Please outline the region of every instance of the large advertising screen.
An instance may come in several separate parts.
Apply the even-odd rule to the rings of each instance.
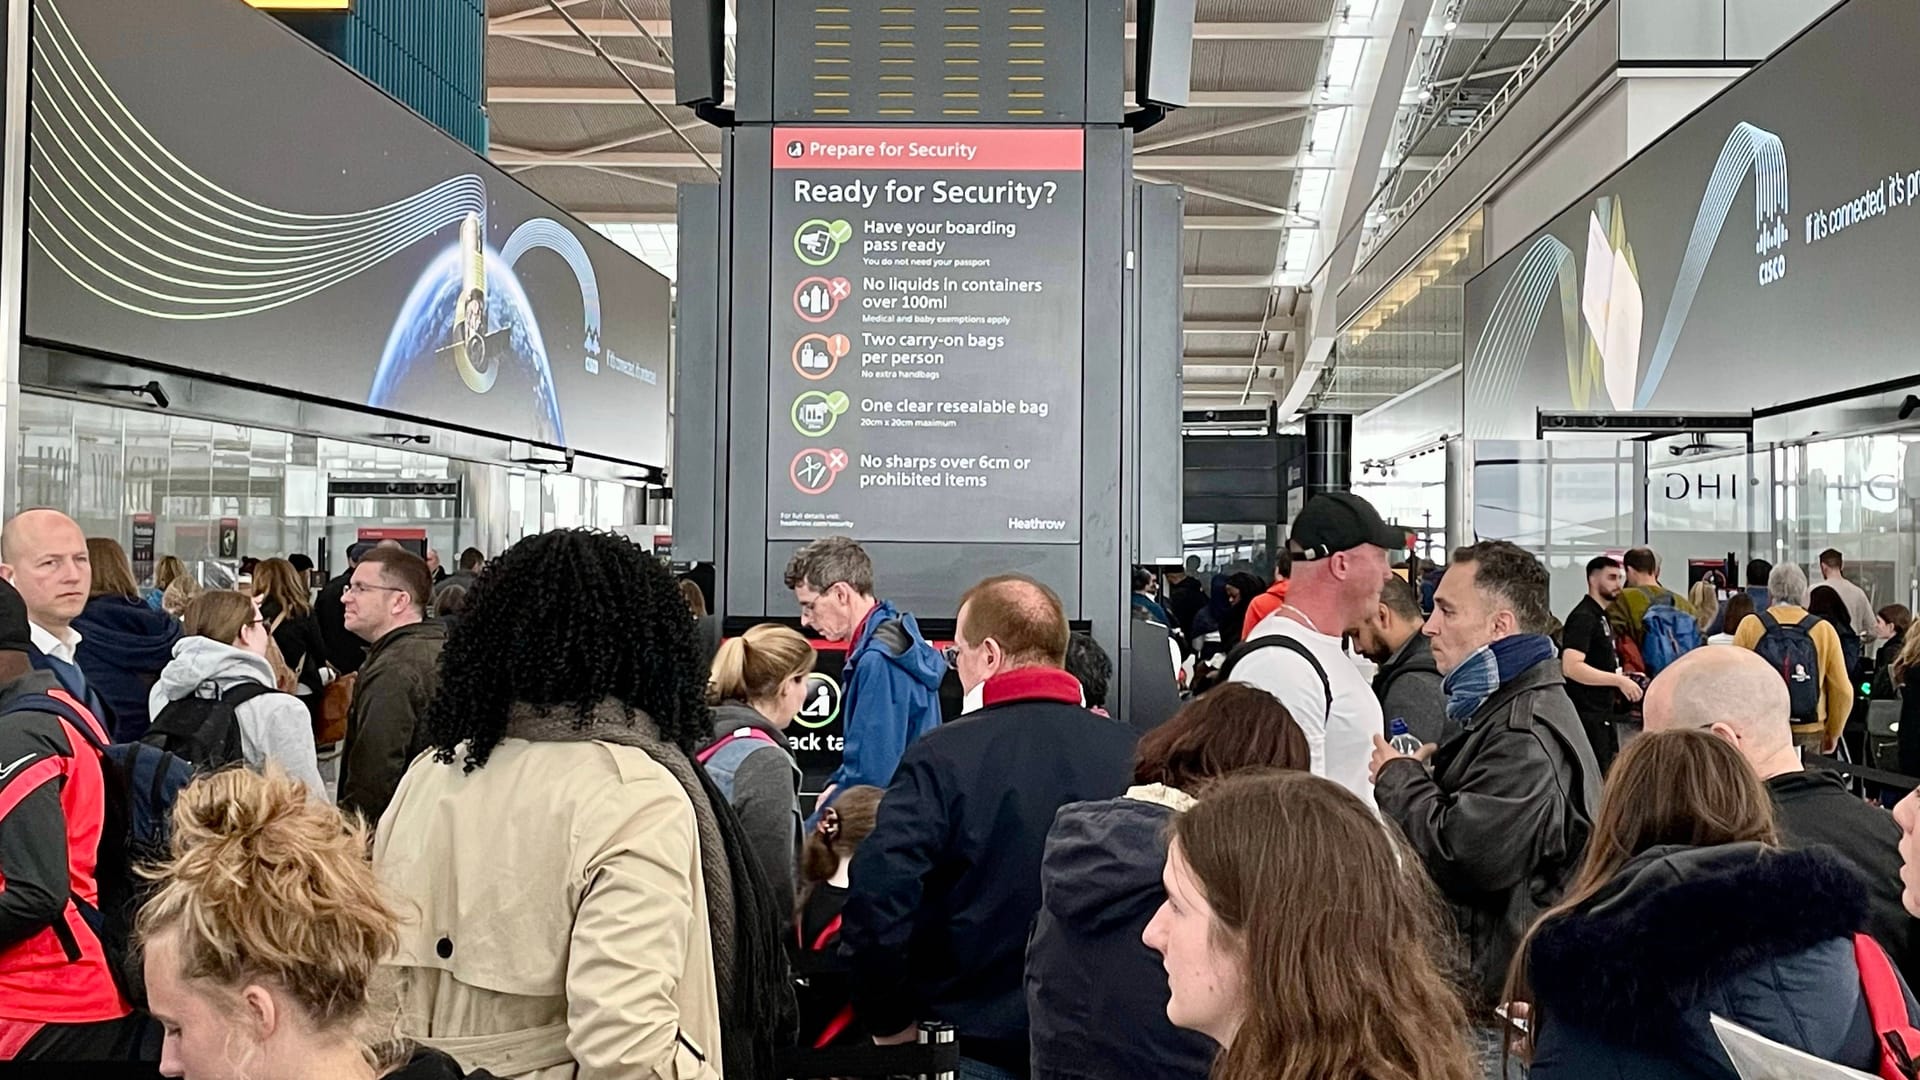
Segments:
[[[142,0],[138,3],[33,0],[26,335],[38,341],[189,370],[632,462],[666,464],[669,285],[657,273],[496,170],[267,16],[226,0]]]
[[[1920,47],[1920,6],[1908,0],[1851,0],[1663,138],[1540,231],[1475,277],[1466,287],[1466,432],[1472,438],[1534,439],[1536,411],[1737,411],[1850,390],[1915,372],[1920,313],[1910,272],[1920,235],[1920,87],[1911,77],[1913,52]]]
[[[810,540],[835,532],[875,541],[1077,543],[1079,538],[1083,294],[1084,144],[1078,129],[775,128],[772,346],[769,361],[768,538]]]

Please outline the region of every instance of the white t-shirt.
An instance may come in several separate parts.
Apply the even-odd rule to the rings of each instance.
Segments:
[[[1369,772],[1373,736],[1385,731],[1382,709],[1369,684],[1343,650],[1341,638],[1321,634],[1279,611],[1258,623],[1248,641],[1280,633],[1305,644],[1325,670],[1334,699],[1329,711],[1324,685],[1306,660],[1285,647],[1268,647],[1248,655],[1235,666],[1230,681],[1250,684],[1271,693],[1286,706],[1306,737],[1312,756],[1312,772],[1347,787],[1371,807],[1375,804]]]

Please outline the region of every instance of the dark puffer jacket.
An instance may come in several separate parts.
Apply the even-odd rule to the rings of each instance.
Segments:
[[[1205,1080],[1218,1049],[1210,1038],[1174,1027],[1166,1016],[1170,993],[1162,960],[1143,943],[1142,932],[1166,898],[1163,880],[1166,829],[1177,808],[1191,801],[1172,788],[1133,788],[1121,799],[1071,804],[1061,809],[1046,840],[1041,869],[1042,904],[1027,951],[1026,984],[1034,1080],[1105,1080],[1123,1077],[1152,1077],[1158,1080]]]
[[[1798,1050],[1876,1075],[1877,1049],[1850,937],[1865,925],[1867,906],[1863,887],[1853,872],[1826,849],[1786,851],[1745,843],[1703,848],[1657,847],[1632,860],[1601,892],[1576,910],[1542,924],[1532,941],[1528,972],[1535,999],[1536,1049],[1530,1080],[1738,1080],[1708,1021],[1714,1013]]]

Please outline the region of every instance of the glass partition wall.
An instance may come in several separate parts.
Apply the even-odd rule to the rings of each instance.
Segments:
[[[582,526],[621,531],[645,542],[652,532],[645,486],[520,469],[386,446],[372,445],[27,393],[20,398],[20,436],[11,511],[32,506],[56,507],[74,517],[90,536],[108,536],[129,544],[134,514],[153,514],[155,556],[179,555],[208,583],[223,583],[239,559],[305,552],[316,557],[324,538],[337,573],[342,555],[362,527],[422,527],[448,564],[469,545],[493,555],[522,536],[554,528]],[[328,498],[330,480],[455,481],[459,499]],[[229,518],[238,532],[237,555],[221,559],[218,535]]]
[[[1509,539],[1541,556],[1552,573],[1553,610],[1565,614],[1585,590],[1583,567],[1590,558],[1646,543],[1663,557],[1665,583],[1684,592],[1690,573],[1733,557],[1741,574],[1748,559],[1798,563],[1819,583],[1818,556],[1829,547],[1844,553],[1847,576],[1865,589],[1876,608],[1895,602],[1920,609],[1920,423],[1780,445],[1751,447],[1745,434],[1692,435],[1625,440],[1476,441],[1471,478],[1473,535]]]

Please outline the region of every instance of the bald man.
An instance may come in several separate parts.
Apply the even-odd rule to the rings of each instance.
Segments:
[[[1742,648],[1711,647],[1692,650],[1662,672],[1649,687],[1644,702],[1645,729],[1650,732],[1680,728],[1706,728],[1735,746],[1767,785],[1784,843],[1793,847],[1828,845],[1853,865],[1869,891],[1869,928],[1911,984],[1920,973],[1920,926],[1902,906],[1901,830],[1888,812],[1853,795],[1833,773],[1805,770],[1793,745],[1787,687],[1778,674],[1759,655]]]
[[[13,584],[27,605],[31,638],[30,660],[35,668],[52,672],[63,688],[85,704],[103,724],[113,723],[98,693],[89,685],[81,669],[77,652],[82,636],[72,625],[87,605],[91,583],[91,569],[84,531],[69,516],[52,509],[29,509],[8,520],[0,531],[0,576]]]
[[[956,1026],[963,1049],[962,1076],[1028,1075],[1031,1057],[1023,973],[1028,934],[1041,908],[1041,855],[1057,812],[1066,804],[1121,796],[1131,779],[1134,735],[1125,725],[1087,711],[1080,682],[1064,669],[1070,627],[1055,591],[1032,579],[1011,575],[985,580],[962,598],[956,624],[957,671],[967,695],[968,716],[930,731],[908,746],[892,776],[872,833],[854,858],[840,944],[851,968],[855,1012],[880,1043],[912,1041],[917,1021],[938,1018]]]

